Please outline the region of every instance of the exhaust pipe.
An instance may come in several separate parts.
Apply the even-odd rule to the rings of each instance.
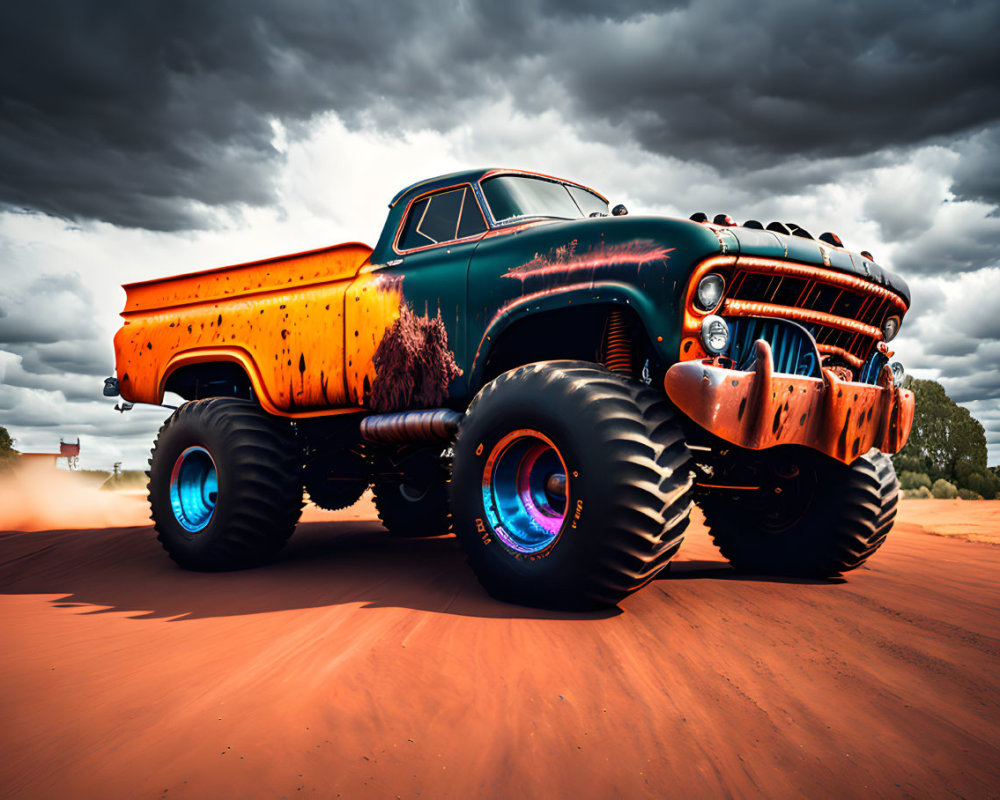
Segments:
[[[444,408],[371,415],[361,421],[360,430],[362,438],[370,442],[386,444],[402,444],[412,442],[422,442],[445,441],[454,437],[465,414]]]

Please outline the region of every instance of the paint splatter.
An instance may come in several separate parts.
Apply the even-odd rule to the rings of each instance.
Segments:
[[[575,239],[566,245],[552,250],[546,255],[536,254],[532,260],[520,266],[511,269],[502,276],[508,278],[517,278],[523,282],[529,278],[560,274],[571,274],[582,271],[621,266],[640,266],[650,262],[666,260],[675,248],[665,248],[650,240],[639,240],[619,245],[599,245],[579,255],[576,251],[577,241]]]
[[[400,314],[382,339],[372,359],[376,376],[371,386],[369,405],[374,411],[383,412],[401,409],[438,407],[446,400],[448,386],[452,379],[462,374],[448,345],[447,333],[440,311],[433,319],[427,315],[417,316],[409,305],[405,303],[400,307]]]

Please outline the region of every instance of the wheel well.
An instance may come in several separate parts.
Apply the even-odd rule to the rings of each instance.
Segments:
[[[638,315],[631,307],[621,304],[595,304],[555,310],[532,315],[517,321],[505,329],[489,353],[479,382],[481,386],[501,374],[524,364],[545,360],[568,359],[603,364],[608,362],[608,324],[613,311],[620,312],[630,343],[629,374],[636,378],[642,372],[646,359],[652,359],[654,351]]]
[[[193,400],[214,397],[234,397],[253,400],[252,382],[240,364],[228,361],[219,361],[181,366],[170,374],[164,386],[165,391],[176,393],[186,400]]]

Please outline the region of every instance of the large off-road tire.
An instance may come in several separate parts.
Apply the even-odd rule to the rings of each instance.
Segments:
[[[311,502],[319,508],[332,511],[346,509],[357,503],[368,487],[367,483],[349,479],[341,480],[334,478],[315,478],[305,486]]]
[[[454,529],[480,582],[494,598],[526,605],[578,609],[613,605],[654,578],[679,549],[691,508],[693,478],[690,456],[672,407],[656,391],[586,362],[554,361],[530,364],[505,373],[484,387],[471,404],[458,434],[450,492]]]
[[[420,450],[401,460],[397,466],[398,478],[377,477],[373,485],[374,502],[380,520],[391,536],[420,538],[445,535],[451,531],[451,524],[447,491],[448,471],[439,456],[440,447]]]
[[[312,503],[325,510],[339,510],[351,507],[358,501],[370,485],[365,455],[359,450],[344,450],[333,453],[328,457],[319,459],[305,475],[305,489]]]
[[[743,491],[710,492],[700,501],[710,533],[723,555],[740,571],[795,577],[832,578],[862,565],[883,543],[895,519],[900,488],[890,457],[873,449],[850,465],[802,448],[788,448],[773,454],[749,454],[742,450],[736,457],[759,465],[750,471],[729,470],[729,479],[751,483],[757,478],[759,489],[751,492]]]
[[[296,447],[289,423],[266,415],[254,402],[230,398],[212,398],[185,403],[161,427],[150,460],[148,491],[154,524],[163,547],[180,566],[195,570],[229,570],[254,566],[273,559],[292,533],[302,509],[302,492]]]

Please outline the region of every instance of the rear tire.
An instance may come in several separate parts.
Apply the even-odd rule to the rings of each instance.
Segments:
[[[289,423],[269,416],[251,401],[229,398],[211,398],[187,403],[172,414],[160,429],[150,460],[148,492],[157,538],[174,561],[186,569],[207,571],[239,569],[258,565],[274,559],[294,529],[302,508],[302,490],[298,469],[297,450]]]
[[[692,505],[692,467],[689,453],[672,407],[657,392],[587,362],[553,361],[527,365],[503,374],[483,388],[471,404],[458,434],[450,493],[456,533],[481,584],[497,599],[526,605],[576,609],[611,606],[653,579],[679,549]]]
[[[448,471],[434,449],[422,449],[399,461],[394,469],[400,476],[393,478],[377,477],[373,485],[374,502],[380,520],[391,536],[418,538],[441,536],[450,533],[451,527],[447,489]]]
[[[753,459],[766,466],[760,477],[770,471],[775,479],[764,483],[758,499],[751,493],[710,493],[700,503],[713,539],[724,556],[740,571],[796,577],[833,578],[862,565],[883,543],[895,520],[900,487],[891,460],[886,454],[873,449],[850,465],[802,448],[791,448],[780,454],[740,454],[740,458]],[[781,484],[773,460],[779,459],[799,472]],[[786,500],[774,495],[774,489],[783,489]],[[739,482],[738,473],[729,472],[735,482]],[[793,482],[797,489],[792,497]]]
[[[351,507],[358,501],[370,485],[367,463],[364,455],[359,448],[355,450],[343,450],[335,452],[311,465],[305,475],[305,489],[312,503],[318,507],[327,510],[339,510]]]

